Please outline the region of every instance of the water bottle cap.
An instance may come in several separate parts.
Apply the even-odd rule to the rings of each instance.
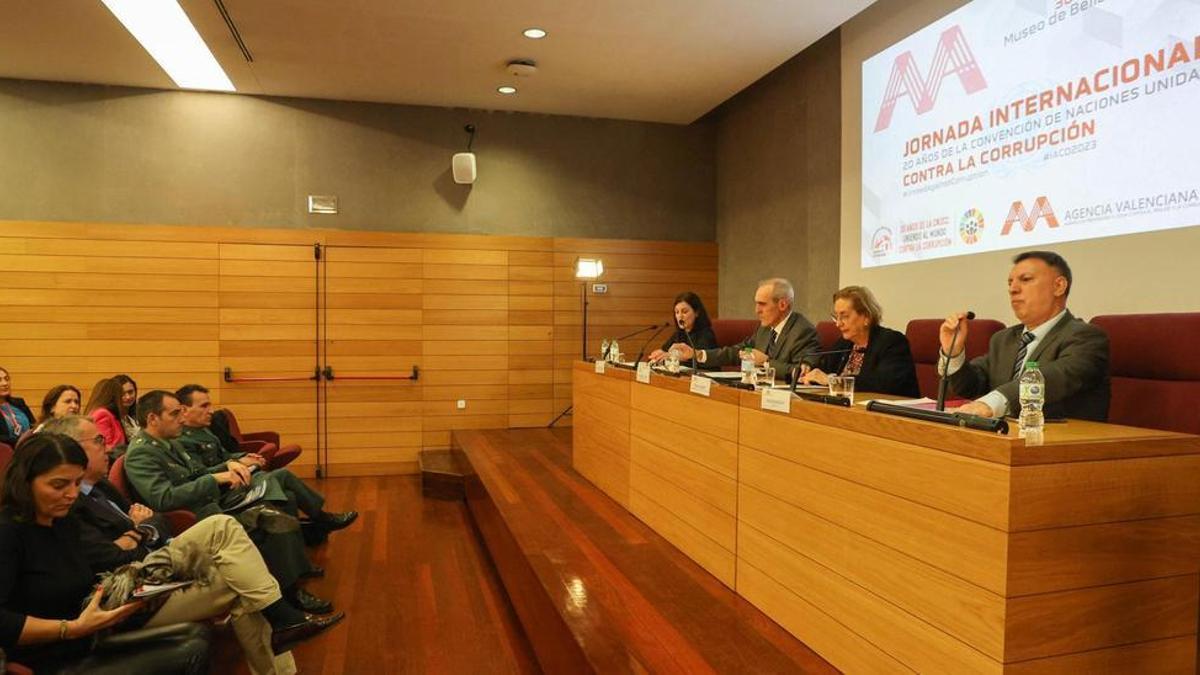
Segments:
[[[1033,360],[1030,360],[1026,362],[1026,367],[1029,368],[1034,368],[1038,367],[1038,362]]]

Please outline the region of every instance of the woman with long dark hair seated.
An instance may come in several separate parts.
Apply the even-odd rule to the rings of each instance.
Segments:
[[[692,345],[694,349],[710,349],[718,347],[709,316],[699,296],[693,292],[685,291],[676,296],[673,305],[673,309],[676,325],[675,331],[666,339],[661,348],[653,351],[647,359],[651,362],[658,362],[666,359],[671,345],[679,343]]]
[[[136,416],[136,403],[138,396],[138,389],[136,381],[127,374],[118,374],[110,378],[117,382],[121,389],[120,409],[126,412],[120,420],[123,427],[125,439],[132,439],[140,429]]]
[[[95,384],[82,413],[91,418],[103,437],[106,451],[113,455],[118,455],[123,452],[127,441],[124,428],[121,421],[129,411],[122,408],[122,386],[115,377],[102,379]]]
[[[904,334],[881,325],[883,309],[868,288],[860,286],[848,286],[837,291],[833,297],[834,304],[832,318],[843,336],[817,362],[803,364],[800,369],[800,382],[811,384],[827,384],[829,375],[854,376],[856,391],[916,397],[920,396],[917,378],[909,344]]]

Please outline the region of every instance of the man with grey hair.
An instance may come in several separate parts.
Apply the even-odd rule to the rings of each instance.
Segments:
[[[819,351],[819,340],[814,326],[804,317],[793,310],[794,290],[791,282],[782,278],[770,278],[759,282],[755,295],[755,312],[761,326],[741,344],[695,351],[697,362],[714,366],[732,365],[740,362],[740,351],[750,347],[756,365],[769,364],[780,378],[790,378],[793,370],[811,354]],[[670,347],[679,351],[682,359],[692,359],[693,351],[689,345],[679,343]]]

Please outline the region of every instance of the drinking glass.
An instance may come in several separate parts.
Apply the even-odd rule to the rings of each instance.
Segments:
[[[773,388],[775,385],[776,369],[770,365],[766,365],[762,373],[759,378],[758,383],[759,384],[767,388]]]
[[[854,401],[855,379],[853,376],[844,376],[828,375],[828,382],[829,390],[831,396],[842,396],[848,398],[852,405]]]
[[[679,350],[675,349],[671,349],[668,353],[666,360],[666,367],[667,371],[673,374],[678,374],[680,371],[681,356]]]

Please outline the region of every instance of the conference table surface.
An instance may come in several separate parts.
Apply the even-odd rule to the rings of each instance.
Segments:
[[[690,379],[653,374],[648,384],[636,382],[633,371],[577,362],[574,369],[574,468],[720,580],[843,670],[865,672],[1054,672],[1134,666],[1163,672],[1195,669],[1198,596],[1197,562],[1200,558],[1200,436],[1075,420],[1047,425],[1043,445],[1027,445],[1013,426],[1005,435],[870,412],[857,403],[872,397],[861,393],[850,409],[792,398],[787,413],[764,410],[762,394],[713,384],[708,397],[690,392]]]

